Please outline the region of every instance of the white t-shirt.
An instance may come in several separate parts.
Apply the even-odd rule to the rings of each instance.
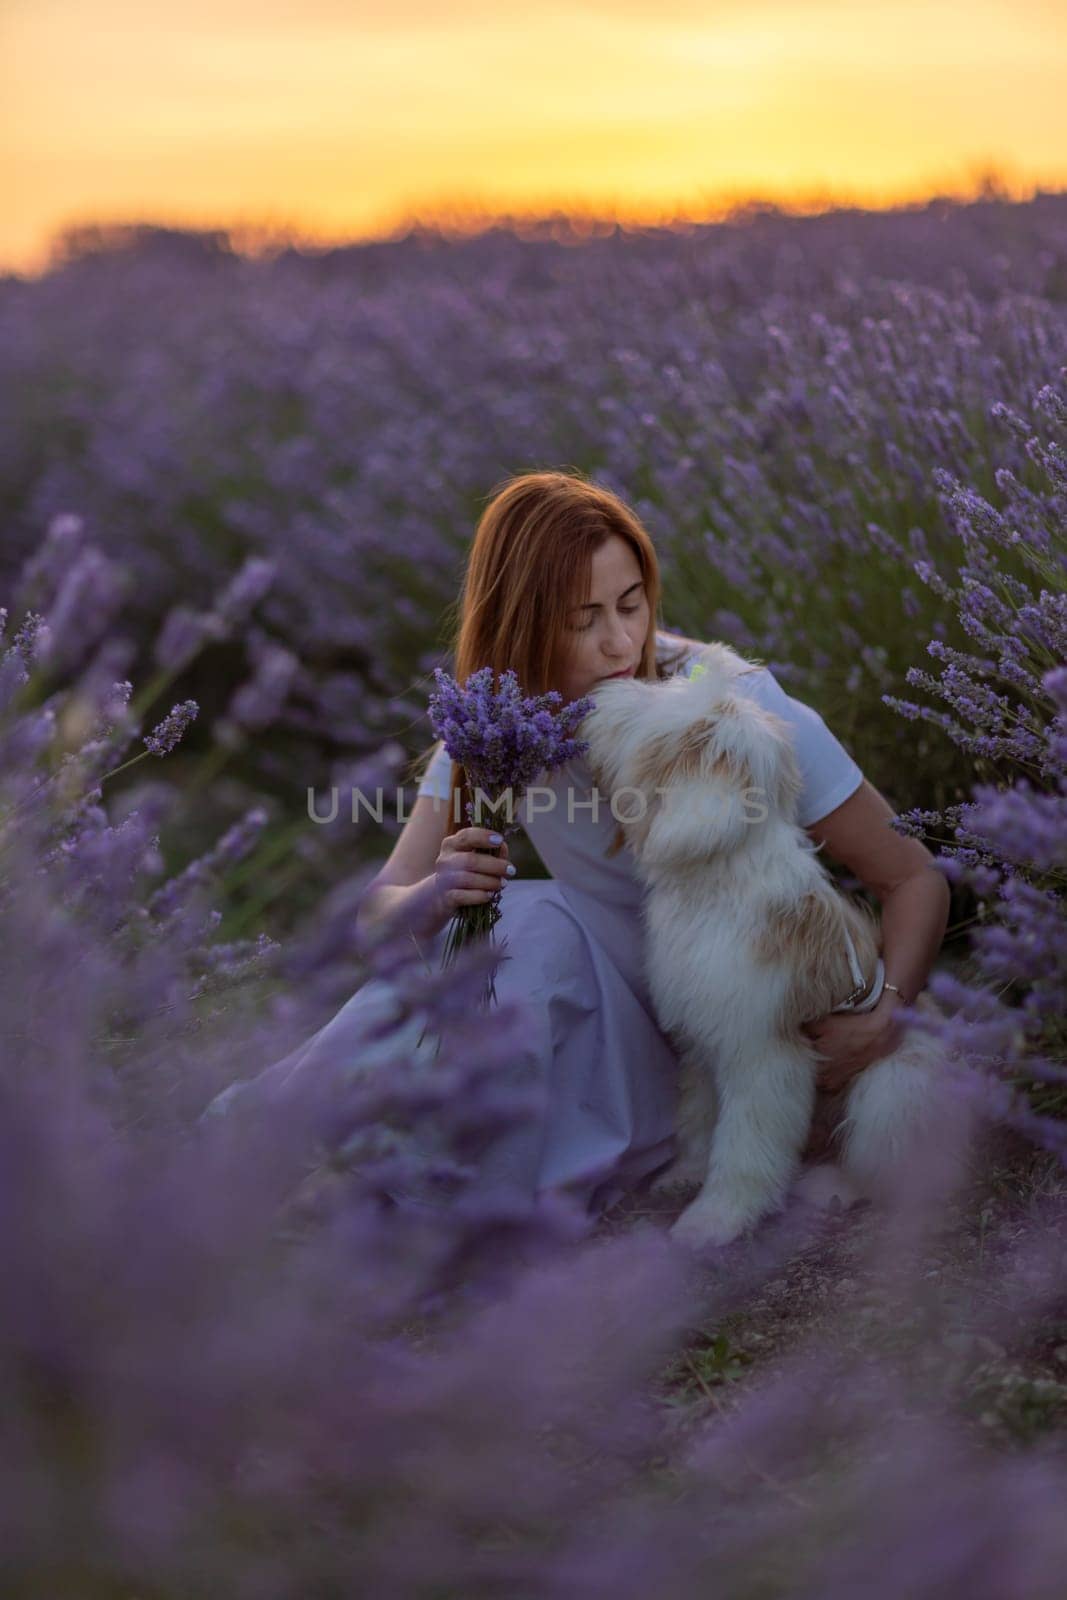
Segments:
[[[514,811],[550,874],[607,900],[637,904],[642,896],[632,853],[625,844],[613,857],[605,854],[615,838],[618,822],[610,811],[610,798],[600,793],[594,816],[593,777],[584,760],[573,761],[549,776],[543,773]],[[829,813],[851,796],[863,781],[862,771],[814,709],[786,693],[768,668],[761,668],[737,678],[735,688],[784,720],[791,727],[802,784],[797,807],[797,822],[805,828]],[[417,792],[447,802],[449,796],[450,760],[440,740]],[[657,630],[657,654],[660,660],[680,646],[680,637]],[[696,657],[690,653],[680,661],[675,671],[688,678]]]

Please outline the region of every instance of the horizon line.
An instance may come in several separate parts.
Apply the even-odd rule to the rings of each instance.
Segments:
[[[727,192],[702,204],[645,205],[559,197],[523,204],[494,203],[478,198],[451,197],[405,206],[390,219],[341,231],[292,218],[234,217],[228,221],[143,215],[131,217],[91,217],[59,225],[48,234],[43,257],[30,265],[0,259],[0,276],[37,280],[83,254],[100,253],[132,243],[140,234],[171,233],[223,238],[234,252],[252,259],[289,248],[313,252],[401,242],[411,236],[430,235],[453,242],[473,239],[502,228],[521,237],[582,240],[608,236],[620,230],[673,232],[745,221],[760,213],[809,220],[845,211],[876,215],[923,210],[938,203],[960,207],[992,202],[1018,206],[1067,194],[1067,176],[1061,188],[1044,188],[1041,180],[1012,179],[991,163],[972,175],[965,187],[935,183],[889,196],[861,195],[820,182],[786,194],[754,188],[745,193]]]

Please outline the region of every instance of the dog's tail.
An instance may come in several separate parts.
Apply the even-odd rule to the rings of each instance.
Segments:
[[[916,1205],[940,1204],[964,1182],[970,1165],[978,1116],[948,1072],[942,1045],[933,1037],[913,1029],[889,1056],[881,1058],[849,1084],[845,1115],[832,1136],[840,1151],[840,1164],[860,1194],[878,1201],[905,1199]]]

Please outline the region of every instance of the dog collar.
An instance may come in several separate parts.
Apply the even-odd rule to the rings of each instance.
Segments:
[[[846,1000],[833,1008],[831,1014],[839,1012],[866,1012],[873,1009],[881,997],[885,981],[883,960],[878,957],[874,976],[869,993],[864,999],[867,984],[862,972],[851,936],[846,927],[844,931],[851,974],[854,986]]]

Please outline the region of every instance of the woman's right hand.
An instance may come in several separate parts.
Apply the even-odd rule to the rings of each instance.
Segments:
[[[514,874],[515,870],[507,861],[508,848],[505,840],[497,847],[492,842],[494,831],[483,827],[466,827],[446,836],[442,843],[433,871],[439,901],[449,915],[461,906],[487,903]]]

